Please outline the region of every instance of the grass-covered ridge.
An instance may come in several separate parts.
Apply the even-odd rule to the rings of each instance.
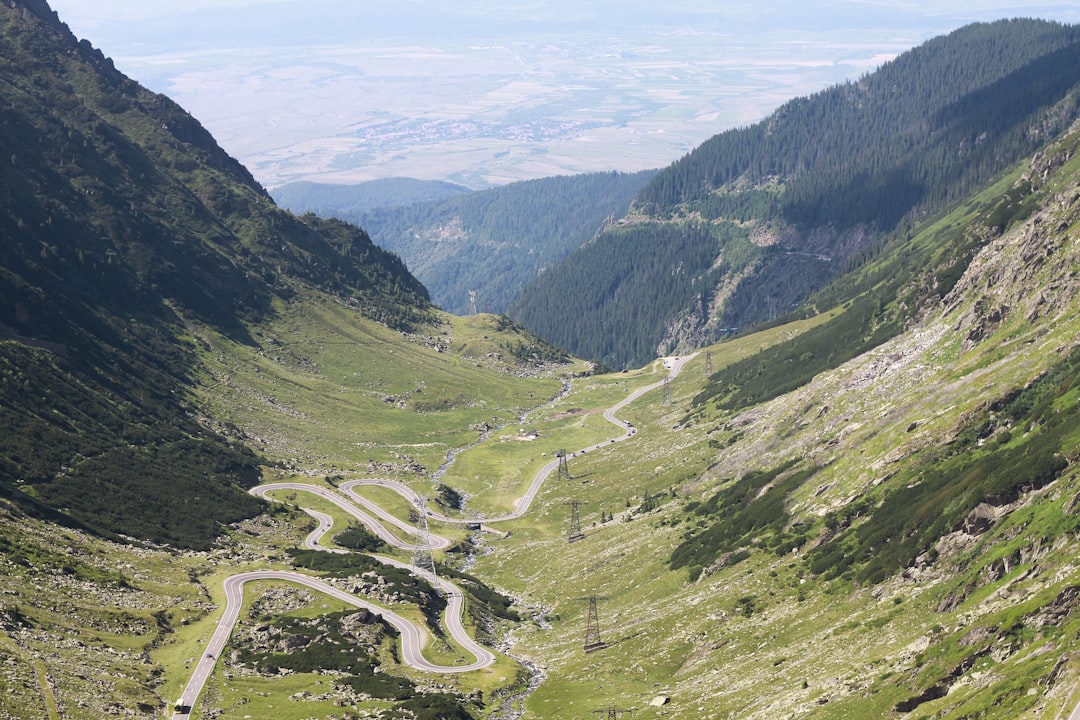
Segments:
[[[1037,492],[1059,478],[1077,458],[1074,444],[1080,424],[1076,411],[1079,348],[1031,384],[991,404],[984,413],[974,413],[951,443],[928,453],[906,471],[912,479],[880,499],[869,496],[826,520],[836,533],[811,553],[810,570],[831,577],[847,573],[862,582],[879,582],[912,565],[921,554],[936,552],[935,545],[946,534],[980,520],[972,514],[980,507],[998,508],[1015,502],[1026,493]]]
[[[269,458],[331,476],[343,473],[402,474],[420,479],[431,476],[447,459],[448,453],[476,442],[485,431],[512,423],[525,411],[557,396],[563,385],[558,376],[589,372],[590,365],[566,357],[499,316],[480,315],[463,318],[441,316],[441,321],[417,332],[404,333],[367,320],[333,298],[315,297],[285,306],[273,322],[260,326],[257,348],[238,343],[208,330],[200,335],[206,367],[200,403],[206,416],[215,418],[223,431],[247,442]]]
[[[585,484],[553,491],[535,523],[520,523],[503,553],[481,559],[480,569],[547,610],[551,628],[524,634],[530,652],[555,659],[529,706],[542,718],[569,707],[631,707],[648,718],[660,713],[646,706],[656,693],[674,698],[663,711],[677,717],[699,717],[704,707],[718,716],[771,717],[792,712],[818,718],[879,717],[906,711],[913,717],[1055,717],[1061,707],[1078,699],[1068,691],[1079,670],[1062,651],[1076,644],[1075,630],[1048,620],[1072,607],[1078,484],[1073,455],[1080,432],[1074,414],[1076,285],[1066,278],[1076,253],[1076,135],[1033,163],[1039,186],[1008,192],[1019,172],[1006,181],[998,199],[984,197],[916,233],[911,244],[942,252],[942,227],[985,228],[986,209],[1012,217],[976,246],[940,293],[936,285],[902,332],[831,370],[818,370],[766,403],[696,403],[693,414],[679,414],[706,385],[704,365],[721,374],[744,358],[768,370],[772,353],[755,335],[713,347],[689,365],[672,388],[673,406],[644,401],[627,412],[640,434],[609,454],[576,459]],[[592,593],[607,598],[599,607],[606,650],[584,654],[585,606],[579,599]],[[585,540],[566,546],[567,511],[558,498],[584,499]],[[778,349],[805,336],[780,327]],[[658,496],[660,508],[641,514],[639,504]],[[1022,212],[1003,211],[1022,197]],[[782,366],[799,372],[797,360]]]
[[[42,463],[30,444],[11,444],[3,472],[34,468],[41,484],[3,481],[0,512],[0,714],[15,717],[159,717],[187,681],[225,604],[222,580],[241,571],[291,568],[293,560],[348,564],[333,581],[386,601],[418,623],[426,590],[355,559],[295,551],[313,526],[308,516],[280,503],[244,521],[222,511],[233,500],[248,502],[242,474],[174,487],[170,473],[221,472],[222,447],[277,478],[333,485],[358,476],[400,479],[461,518],[512,508],[536,472],[562,450],[570,451],[570,477],[546,482],[526,515],[489,530],[433,527],[455,540],[453,551],[435,553],[440,571],[463,576],[469,630],[510,650],[488,669],[438,679],[399,666],[389,641],[365,644],[388,677],[373,682],[356,656],[339,657],[344,603],[275,581],[255,581],[246,589],[241,628],[219,664],[195,715],[225,719],[468,714],[479,720],[516,703],[537,718],[585,718],[621,707],[646,720],[882,717],[1058,720],[1080,701],[1080,628],[1077,624],[1080,486],[1076,463],[1080,229],[1080,135],[1072,134],[955,211],[912,226],[909,266],[894,263],[891,248],[867,257],[846,287],[832,287],[828,311],[702,349],[667,386],[663,364],[593,375],[498,316],[447,317],[422,304],[399,306],[415,323],[378,315],[353,282],[344,244],[285,245],[258,216],[238,215],[228,232],[280,263],[293,254],[293,274],[246,277],[265,293],[220,315],[200,311],[198,281],[153,310],[64,315],[61,297],[4,265],[5,385],[21,403],[4,421],[53,448],[95,451]],[[205,549],[182,550],[109,541],[43,501],[46,483],[62,483],[112,456],[149,472],[155,484],[191,493],[191,505],[167,504],[171,530],[215,534]],[[193,216],[259,197],[244,182],[217,192],[212,168],[229,170],[193,125],[179,126],[171,141],[143,122],[144,141],[194,143],[204,155],[169,155],[192,175]],[[142,298],[156,276],[131,238],[105,233],[91,239],[125,245],[111,258],[86,253],[85,274],[122,267],[94,301]],[[829,323],[857,307],[894,326],[882,341],[852,350],[832,334],[838,357],[820,367],[784,351],[811,337],[826,349]],[[758,392],[730,404],[740,387],[695,404],[710,382],[748,358],[767,376],[798,378],[783,394]],[[247,647],[244,634],[295,643],[292,653],[260,645],[261,672],[241,672],[232,653]],[[75,268],[79,257],[55,243],[19,255],[37,268]],[[382,487],[362,490],[409,522],[411,503]],[[591,598],[596,598],[603,649],[584,652]],[[102,121],[86,139],[126,153],[113,125]],[[602,416],[636,389],[662,384],[621,411],[618,428]],[[855,303],[901,270],[904,284],[867,305]],[[14,38],[35,18],[0,8]],[[112,200],[110,221],[131,213],[131,198],[82,194]],[[458,650],[438,642],[424,651],[452,663]],[[231,244],[228,233],[214,225],[206,247]],[[108,112],[137,114],[138,92]],[[60,343],[52,333],[71,326],[102,331],[70,334]],[[80,172],[75,186],[106,194],[111,184],[90,185]],[[575,507],[585,538],[568,541]],[[153,183],[150,171],[139,183],[117,174],[116,188]],[[76,372],[87,357],[100,361],[98,375]],[[110,425],[111,449],[92,445]],[[57,62],[87,60],[85,47]],[[58,90],[35,67],[26,75]],[[53,226],[73,227],[58,207]],[[38,228],[47,218],[26,216],[23,225]],[[122,382],[143,368],[145,382]]]
[[[374,246],[363,230],[340,222],[297,218],[277,208],[247,170],[226,154],[196,120],[167,98],[151,92],[124,76],[90,42],[78,41],[43,2],[18,1],[0,7],[0,98],[5,108],[5,131],[0,136],[0,182],[5,210],[0,217],[0,428],[0,490],[29,506],[40,502],[103,534],[124,535],[190,548],[207,549],[221,526],[258,511],[244,490],[256,480],[262,458],[201,424],[190,397],[200,371],[199,350],[189,327],[202,325],[244,347],[255,346],[249,329],[294,299],[323,291],[371,320],[404,330],[433,320],[427,293],[397,257]]]

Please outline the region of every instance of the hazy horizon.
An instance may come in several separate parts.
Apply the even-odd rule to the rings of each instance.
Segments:
[[[383,0],[361,3],[338,0],[164,0],[149,4],[132,0],[49,0],[63,22],[111,57],[122,72],[185,106],[268,188],[292,181],[351,182],[401,176],[454,181],[474,188],[545,176],[607,170],[631,171],[665,166],[720,131],[758,121],[787,100],[866,74],[901,52],[974,21],[1030,16],[1070,23],[1080,22],[1078,6],[1041,2],[934,2],[872,1],[732,3],[676,2],[662,9],[645,2],[539,0],[508,6],[492,2],[468,2],[451,7],[428,0]]]

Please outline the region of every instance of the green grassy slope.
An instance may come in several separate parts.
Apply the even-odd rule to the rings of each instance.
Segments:
[[[367,316],[401,329],[429,320],[426,292],[396,257],[377,248],[360,229],[338,222],[296,218],[277,208],[246,170],[224,152],[197,121],[165,97],[147,91],[123,75],[86,41],[78,42],[42,2],[5,4],[0,10],[0,104],[4,105],[0,178],[0,378],[0,492],[28,507],[41,502],[102,533],[120,533],[188,547],[208,547],[218,526],[257,512],[258,505],[243,491],[257,479],[259,458],[199,424],[188,399],[200,351],[184,325],[189,321],[253,348],[247,325],[271,317],[277,306],[309,291],[329,292]]]
[[[668,388],[642,397],[621,413],[638,431],[632,439],[570,458],[571,480],[549,481],[527,516],[498,527],[509,535],[474,534],[470,574],[516,597],[522,622],[470,620],[507,639],[511,653],[542,668],[546,678],[524,701],[528,717],[585,719],[614,706],[644,718],[905,717],[1057,718],[1079,700],[1076,539],[1080,484],[1073,462],[1080,433],[1073,419],[1077,294],[1071,271],[1079,261],[1080,169],[1075,136],[1037,158],[1023,175],[1036,178],[1031,212],[980,247],[946,294],[924,305],[903,333],[782,396],[732,408],[696,401],[717,372],[828,325],[824,315],[716,345],[696,355]],[[555,449],[575,450],[621,432],[598,417],[632,390],[663,378],[659,363],[633,372],[576,377],[563,397],[559,377],[584,370],[584,365],[526,369],[506,350],[530,339],[493,316],[445,320],[440,331],[413,337],[391,332],[330,299],[291,304],[254,332],[261,354],[201,327],[192,331],[205,369],[196,403],[227,432],[284,465],[280,475],[317,481],[369,474],[402,479],[421,491],[435,488],[431,475],[453,447],[461,450],[439,481],[466,493],[466,510],[503,509]],[[238,570],[284,565],[311,525],[304,515],[281,511],[232,528],[212,553],[136,552],[10,515],[2,527],[34,536],[32,563],[10,555],[4,609],[10,681],[22,688],[7,701],[13,713],[46,708],[50,693],[70,717],[97,717],[111,707],[161,706],[187,679],[188,663],[206,640],[219,579]],[[869,574],[879,548],[907,541],[908,530],[891,531],[881,520],[916,517],[891,505],[961,458],[1010,457],[1049,439],[1057,443],[1067,465],[1052,464],[1054,477],[982,496],[986,506],[973,513],[959,498],[939,501],[949,525],[912,559]],[[334,693],[325,676],[241,677],[221,668],[206,698],[226,719],[264,711],[291,717],[391,710],[386,700],[303,700],[298,692]],[[483,709],[473,700],[468,711],[486,718],[529,674],[506,660],[488,675],[437,681],[441,688],[465,696],[481,688]],[[269,587],[255,588],[248,601],[300,618],[336,611],[335,604]],[[590,595],[596,595],[603,648],[587,654],[583,648]],[[95,694],[74,667],[84,653],[113,684]],[[680,546],[719,538],[715,555],[677,563]],[[566,542],[572,500],[579,501],[585,539]],[[963,208],[913,239],[921,244],[971,212]],[[387,672],[425,680],[398,667],[386,647],[379,654]],[[65,545],[75,549],[67,569],[51,570]],[[104,631],[134,601],[121,634]],[[48,692],[34,678],[38,666],[49,667]],[[835,546],[848,564],[819,562]],[[65,632],[91,650],[55,644]],[[467,555],[450,552],[439,561],[464,565]],[[504,426],[474,446],[484,428]],[[536,430],[537,440],[523,440],[520,430]],[[713,536],[716,526],[742,529]]]
[[[518,652],[544,664],[548,678],[527,704],[538,717],[589,717],[597,709],[626,706],[642,717],[943,717],[1056,718],[1077,702],[1076,544],[1080,482],[1074,464],[1080,428],[1075,419],[1076,283],[1068,278],[1076,259],[1080,208],[1074,136],[1033,163],[1025,176],[1052,178],[1038,190],[1040,211],[988,243],[950,292],[899,337],[767,403],[684,414],[706,380],[700,354],[672,386],[673,406],[645,400],[627,415],[641,431],[635,440],[577,465],[585,484],[551,489],[534,522],[523,522],[495,553],[481,557],[477,570],[546,611],[547,621],[520,631]],[[600,624],[608,649],[583,652],[588,594],[601,595]],[[586,540],[566,544],[564,496],[585,500]],[[710,349],[715,371],[737,362],[737,348],[761,349],[757,335]],[[671,703],[655,710],[646,705],[657,695],[671,696]],[[640,511],[647,492],[658,509]],[[614,522],[591,526],[613,512]]]
[[[428,335],[401,333],[369,319],[332,297],[315,295],[280,308],[274,321],[252,329],[260,351],[193,323],[189,335],[199,361],[199,389],[188,401],[216,431],[256,450],[270,465],[269,476],[320,482],[358,476],[397,476],[435,497],[434,472],[446,461],[448,452],[475,444],[486,430],[516,421],[527,410],[547,403],[562,392],[563,379],[589,370],[587,363],[544,360],[560,354],[499,317],[444,318]],[[290,550],[299,547],[311,524],[306,515],[277,506],[258,519],[214,525],[210,533],[221,536],[208,551],[181,551],[110,542],[76,527],[62,528],[60,515],[0,498],[0,664],[0,681],[8,691],[0,703],[0,717],[46,717],[50,705],[61,708],[60,718],[95,718],[125,713],[156,718],[180,691],[222,605],[221,579],[242,570],[291,567]],[[208,692],[209,701],[243,714],[280,710],[288,696],[323,683],[325,692],[337,692],[322,676],[303,673],[283,682],[251,676],[236,684],[222,670]],[[305,599],[281,585],[265,584],[249,589],[248,600],[256,607],[287,606],[286,615],[316,616],[342,609],[323,598]],[[503,658],[490,670],[441,684],[463,697],[480,690],[483,696],[516,682],[517,664]],[[432,678],[400,668],[389,640],[378,655],[391,674],[427,686]],[[424,696],[409,688],[396,699],[378,698],[365,706],[385,710],[422,705]],[[197,509],[174,505],[168,510],[178,522],[196,526],[206,520]],[[334,700],[295,705],[296,718],[334,712]],[[421,624],[427,622],[411,598],[402,595],[393,607]],[[452,663],[459,651],[437,644],[429,654],[434,659]],[[399,500],[386,505],[407,515],[408,506]],[[209,488],[204,479],[192,492],[205,494]],[[344,530],[347,517],[331,510]],[[282,495],[285,503],[306,500]],[[330,511],[315,501],[303,504]],[[449,533],[464,540],[463,529]]]

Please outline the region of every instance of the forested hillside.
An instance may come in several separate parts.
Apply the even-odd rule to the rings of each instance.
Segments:
[[[40,514],[54,509],[100,532],[123,533],[179,545],[206,546],[222,524],[251,513],[258,505],[243,489],[257,478],[259,458],[201,426],[188,403],[200,326],[250,344],[246,324],[273,314],[275,305],[309,289],[318,289],[389,325],[407,327],[424,322],[429,310],[427,294],[396,256],[377,249],[360,229],[341,222],[295,217],[279,209],[246,170],[224,152],[197,121],[165,97],[151,93],[119,73],[110,61],[85,41],[78,41],[43,2],[16,2],[0,5],[0,101],[2,108],[0,191],[4,210],[0,218],[0,492]]]
[[[0,718],[107,718],[580,718],[632,714],[635,720],[904,718],[908,720],[1057,720],[1080,713],[1080,142],[1073,29],[1036,21],[975,26],[897,59],[945,85],[971,83],[912,113],[883,99],[880,111],[905,115],[892,133],[873,134],[854,119],[846,135],[864,144],[756,176],[749,164],[714,188],[703,175],[663,202],[644,199],[621,219],[593,216],[588,188],[643,183],[647,177],[595,176],[504,189],[506,194],[468,193],[473,226],[498,229],[476,261],[541,254],[540,239],[580,228],[582,249],[540,275],[553,291],[526,306],[581,337],[614,367],[739,328],[721,325],[735,307],[776,320],[694,352],[607,374],[541,341],[503,315],[451,316],[436,309],[403,262],[352,224],[287,213],[182,109],[128,80],[86,42],[78,43],[41,0],[0,3],[0,612]],[[821,135],[863,91],[910,103],[919,90],[897,73],[894,92],[874,78],[791,103]],[[822,167],[842,177],[865,167],[864,183],[844,182],[849,205],[808,180]],[[897,163],[919,181],[918,193],[893,197],[874,188]],[[456,214],[423,216],[444,228]]]
[[[969,26],[909,51],[868,76],[786,104],[757,125],[720,134],[657,175],[636,199],[633,213],[527,289],[509,312],[516,320],[575,353],[615,365],[637,365],[656,355],[694,347],[792,311],[843,269],[890,244],[904,242],[913,223],[934,215],[1062,132],[1077,115],[1080,104],[1080,29],[1049,22],[1019,20]],[[612,298],[645,296],[682,275],[678,297],[665,297],[666,310],[616,308]],[[665,244],[684,242],[688,233],[697,238],[690,258],[665,259]],[[625,252],[639,257],[612,266],[609,259]],[[575,315],[573,327],[561,319]]]
[[[653,172],[629,173],[601,173],[527,181],[404,207],[384,207],[360,213],[344,205],[330,214],[362,226],[378,245],[404,257],[411,272],[426,285],[435,304],[453,313],[466,314],[473,312],[472,293],[476,296],[476,311],[503,313],[527,284],[586,242],[610,220],[625,214],[634,196],[653,177]]]
[[[467,187],[444,181],[426,181],[409,178],[388,178],[348,185],[310,182],[295,182],[273,189],[271,194],[280,206],[296,214],[312,213],[324,217],[345,217],[385,207],[402,207],[425,202],[440,201],[458,194],[470,192]]]

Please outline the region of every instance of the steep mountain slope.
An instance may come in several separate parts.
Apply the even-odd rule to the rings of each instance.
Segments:
[[[243,489],[265,460],[272,476],[333,490],[347,477],[394,477],[474,526],[481,511],[514,507],[537,472],[570,453],[568,473],[547,480],[523,517],[499,523],[497,534],[459,524],[436,528],[454,542],[434,556],[446,576],[468,568],[468,630],[512,651],[489,670],[441,677],[401,668],[393,636],[365,613],[342,618],[335,600],[270,581],[250,584],[242,619],[192,717],[511,717],[521,703],[530,717],[582,719],[633,708],[635,718],[856,718],[1060,720],[1080,703],[1080,413],[1080,123],[937,216],[914,219],[902,242],[881,248],[813,297],[822,309],[698,352],[666,384],[664,365],[595,376],[500,316],[449,317],[429,309],[419,285],[354,227],[284,214],[192,125],[185,144],[168,130],[187,116],[122,80],[90,48],[77,46],[37,0],[0,6],[4,65],[4,121],[30,150],[5,142],[3,254],[3,493],[0,509],[0,718],[162,717],[187,680],[224,608],[223,579],[253,569],[298,567],[418,618],[437,612],[356,556],[297,551],[315,523],[287,503],[254,518]],[[369,497],[409,526],[437,520],[383,487]],[[103,539],[108,529],[210,548],[190,551]],[[458,651],[442,637],[427,653],[452,665]],[[615,428],[604,413],[650,385],[656,389],[619,410]],[[512,610],[480,580],[515,595]],[[343,563],[340,571],[317,571],[315,557]],[[354,526],[349,534],[359,548],[370,540]],[[586,536],[567,542],[575,518]],[[233,296],[218,285],[242,282]]]
[[[409,178],[388,178],[348,185],[308,182],[293,182],[274,189],[270,192],[278,204],[296,214],[313,213],[320,216],[345,218],[345,214],[352,215],[386,207],[403,207],[424,202],[440,201],[459,194],[470,192],[466,187],[443,181],[426,181]]]
[[[661,398],[626,409],[638,433],[633,442],[599,455],[575,456],[572,473],[586,484],[561,486],[541,501],[565,528],[569,511],[556,509],[567,500],[581,500],[586,538],[567,547],[565,536],[521,522],[510,542],[480,560],[475,572],[548,611],[547,624],[519,631],[517,653],[542,661],[547,678],[527,704],[540,718],[608,707],[634,709],[634,717],[845,718],[1065,718],[1080,701],[1079,567],[1080,475],[1077,470],[1080,288],[1074,272],[1080,257],[1080,126],[959,210],[915,232],[912,244],[934,244],[969,233],[986,238],[943,293],[895,295],[884,302],[883,314],[918,297],[919,310],[893,338],[768,400],[701,392],[708,374],[746,363],[765,372],[797,368],[800,360],[768,351],[828,327],[818,318],[725,342],[697,355]],[[606,649],[582,653],[589,596],[604,598],[598,613]],[[854,302],[836,312],[863,315]]]
[[[525,286],[589,240],[610,221],[626,212],[633,198],[655,173],[649,172],[632,173],[601,173],[533,180],[404,207],[385,207],[362,212],[345,207],[334,208],[329,215],[362,225],[379,245],[395,252],[406,260],[410,269],[429,289],[433,301],[445,310],[459,314],[474,312],[472,299],[475,293],[477,311],[504,313]]]
[[[554,377],[520,377],[503,361],[498,318],[466,318],[419,342],[359,317],[339,302],[295,303],[260,328],[258,348],[207,331],[207,376],[199,403],[262,452],[294,465],[286,476],[328,487],[351,473],[400,478],[421,491],[431,488],[431,468],[453,448],[459,449],[438,480],[467,499],[464,515],[510,504],[555,451],[602,441],[604,447],[570,458],[571,480],[550,480],[523,519],[498,526],[509,535],[475,534],[440,559],[513,594],[525,623],[479,615],[473,631],[496,634],[535,669],[516,676],[508,661],[498,675],[427,679],[435,689],[460,695],[460,710],[488,718],[534,681],[523,702],[530,718],[587,718],[617,707],[642,718],[858,718],[1060,720],[1080,701],[1079,546],[1080,523],[1076,355],[1080,294],[1074,271],[1080,257],[1080,138],[1080,128],[949,215],[913,234],[913,246],[958,242],[969,232],[984,238],[944,293],[924,294],[908,326],[882,345],[765,402],[704,393],[710,379],[749,357],[760,367],[797,365],[762,352],[827,326],[828,316],[813,317],[715,345],[694,356],[663,393],[648,394],[618,413],[637,433],[621,444],[601,411],[665,375],[660,364],[626,373],[576,377],[564,398]],[[0,616],[0,717],[46,717],[51,699],[60,717],[161,716],[164,702],[177,696],[221,609],[220,578],[255,567],[281,567],[314,524],[289,507],[225,529],[211,553],[179,553],[113,544],[14,512],[0,503],[0,542],[4,548]],[[353,693],[328,671],[260,672],[238,661],[267,630],[315,615],[331,628],[327,600],[268,584],[248,590],[255,615],[228,648],[197,716],[391,716],[390,701]],[[597,597],[599,631],[606,647],[585,653],[590,597]],[[568,544],[567,527],[576,500],[585,538]],[[376,492],[370,497],[406,520],[408,505]],[[375,647],[383,677],[398,677],[391,652]],[[1022,459],[1048,456],[1044,474]],[[539,430],[536,440],[522,441],[521,425]],[[329,664],[341,651],[324,639]]]
[[[542,335],[580,355],[616,365],[636,365],[665,352],[696,347],[753,324],[785,315],[852,262],[890,242],[903,242],[911,222],[945,208],[1061,132],[1077,116],[1080,42],[1077,28],[1026,19],[970,26],[917,47],[864,78],[786,104],[758,125],[720,134],[659,174],[635,201],[635,212],[527,289],[508,314]],[[573,327],[561,320],[576,317]]]
[[[397,258],[375,247],[361,230],[338,222],[296,218],[278,209],[242,166],[222,151],[199,123],[166,98],[147,91],[117,72],[110,61],[85,42],[77,41],[44,2],[14,2],[0,7],[0,101],[3,105],[0,182],[0,318],[3,403],[0,412],[0,492],[31,506],[42,502],[91,527],[185,545],[209,543],[218,524],[252,513],[258,505],[242,491],[256,476],[257,457],[200,426],[186,398],[193,383],[195,344],[186,323],[211,327],[242,342],[250,342],[245,324],[271,315],[273,306],[310,287],[330,292],[373,318],[405,327],[423,321],[429,311],[426,292]]]

